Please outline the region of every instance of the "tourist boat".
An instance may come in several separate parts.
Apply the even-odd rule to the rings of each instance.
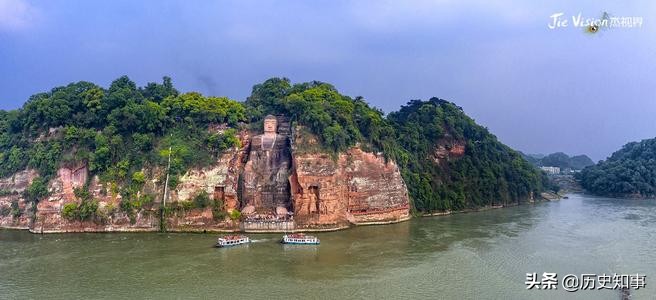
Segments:
[[[304,234],[300,233],[298,234],[285,234],[282,239],[280,243],[287,244],[297,244],[316,245],[320,244],[320,240],[317,237]]]
[[[217,241],[216,247],[227,247],[250,243],[250,241],[249,237],[242,235],[228,235],[218,238],[218,243]]]

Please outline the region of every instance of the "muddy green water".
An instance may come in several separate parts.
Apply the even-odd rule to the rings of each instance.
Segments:
[[[612,290],[568,292],[563,291],[525,290],[526,272],[555,272],[559,275],[589,273],[643,273],[647,275],[647,287],[633,292],[633,299],[656,299],[656,203],[652,200],[622,200],[573,195],[568,200],[443,217],[422,218],[395,225],[359,227],[344,231],[318,234],[322,242],[320,246],[283,246],[277,242],[280,234],[250,235],[256,241],[250,245],[226,249],[211,248],[217,236],[212,234],[65,234],[37,235],[22,231],[0,230],[0,299],[52,299],[92,298],[119,299],[154,298],[160,299],[187,298],[331,299],[348,298],[392,299],[401,298],[471,299],[618,299],[619,293]]]

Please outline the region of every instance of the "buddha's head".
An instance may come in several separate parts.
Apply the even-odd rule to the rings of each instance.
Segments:
[[[277,129],[277,119],[272,115],[267,115],[264,120],[264,133],[276,133]]]

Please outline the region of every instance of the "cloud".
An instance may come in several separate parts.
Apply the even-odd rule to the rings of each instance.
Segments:
[[[26,0],[0,0],[0,31],[15,31],[24,29],[30,27],[36,19],[38,15],[38,10]]]

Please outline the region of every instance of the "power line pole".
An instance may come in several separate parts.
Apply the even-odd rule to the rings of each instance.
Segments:
[[[165,230],[165,225],[164,223],[165,219],[164,215],[166,203],[166,200],[168,196],[169,183],[170,173],[171,162],[172,146],[170,146],[169,149],[168,158],[167,173],[165,182],[165,186],[163,198],[163,203],[161,207],[160,208],[160,228],[163,233]]]
[[[165,182],[165,187],[163,203],[164,207],[166,204],[166,199],[168,195],[169,179],[170,175],[171,159],[172,147],[169,147],[168,161],[167,170],[167,174]]]

